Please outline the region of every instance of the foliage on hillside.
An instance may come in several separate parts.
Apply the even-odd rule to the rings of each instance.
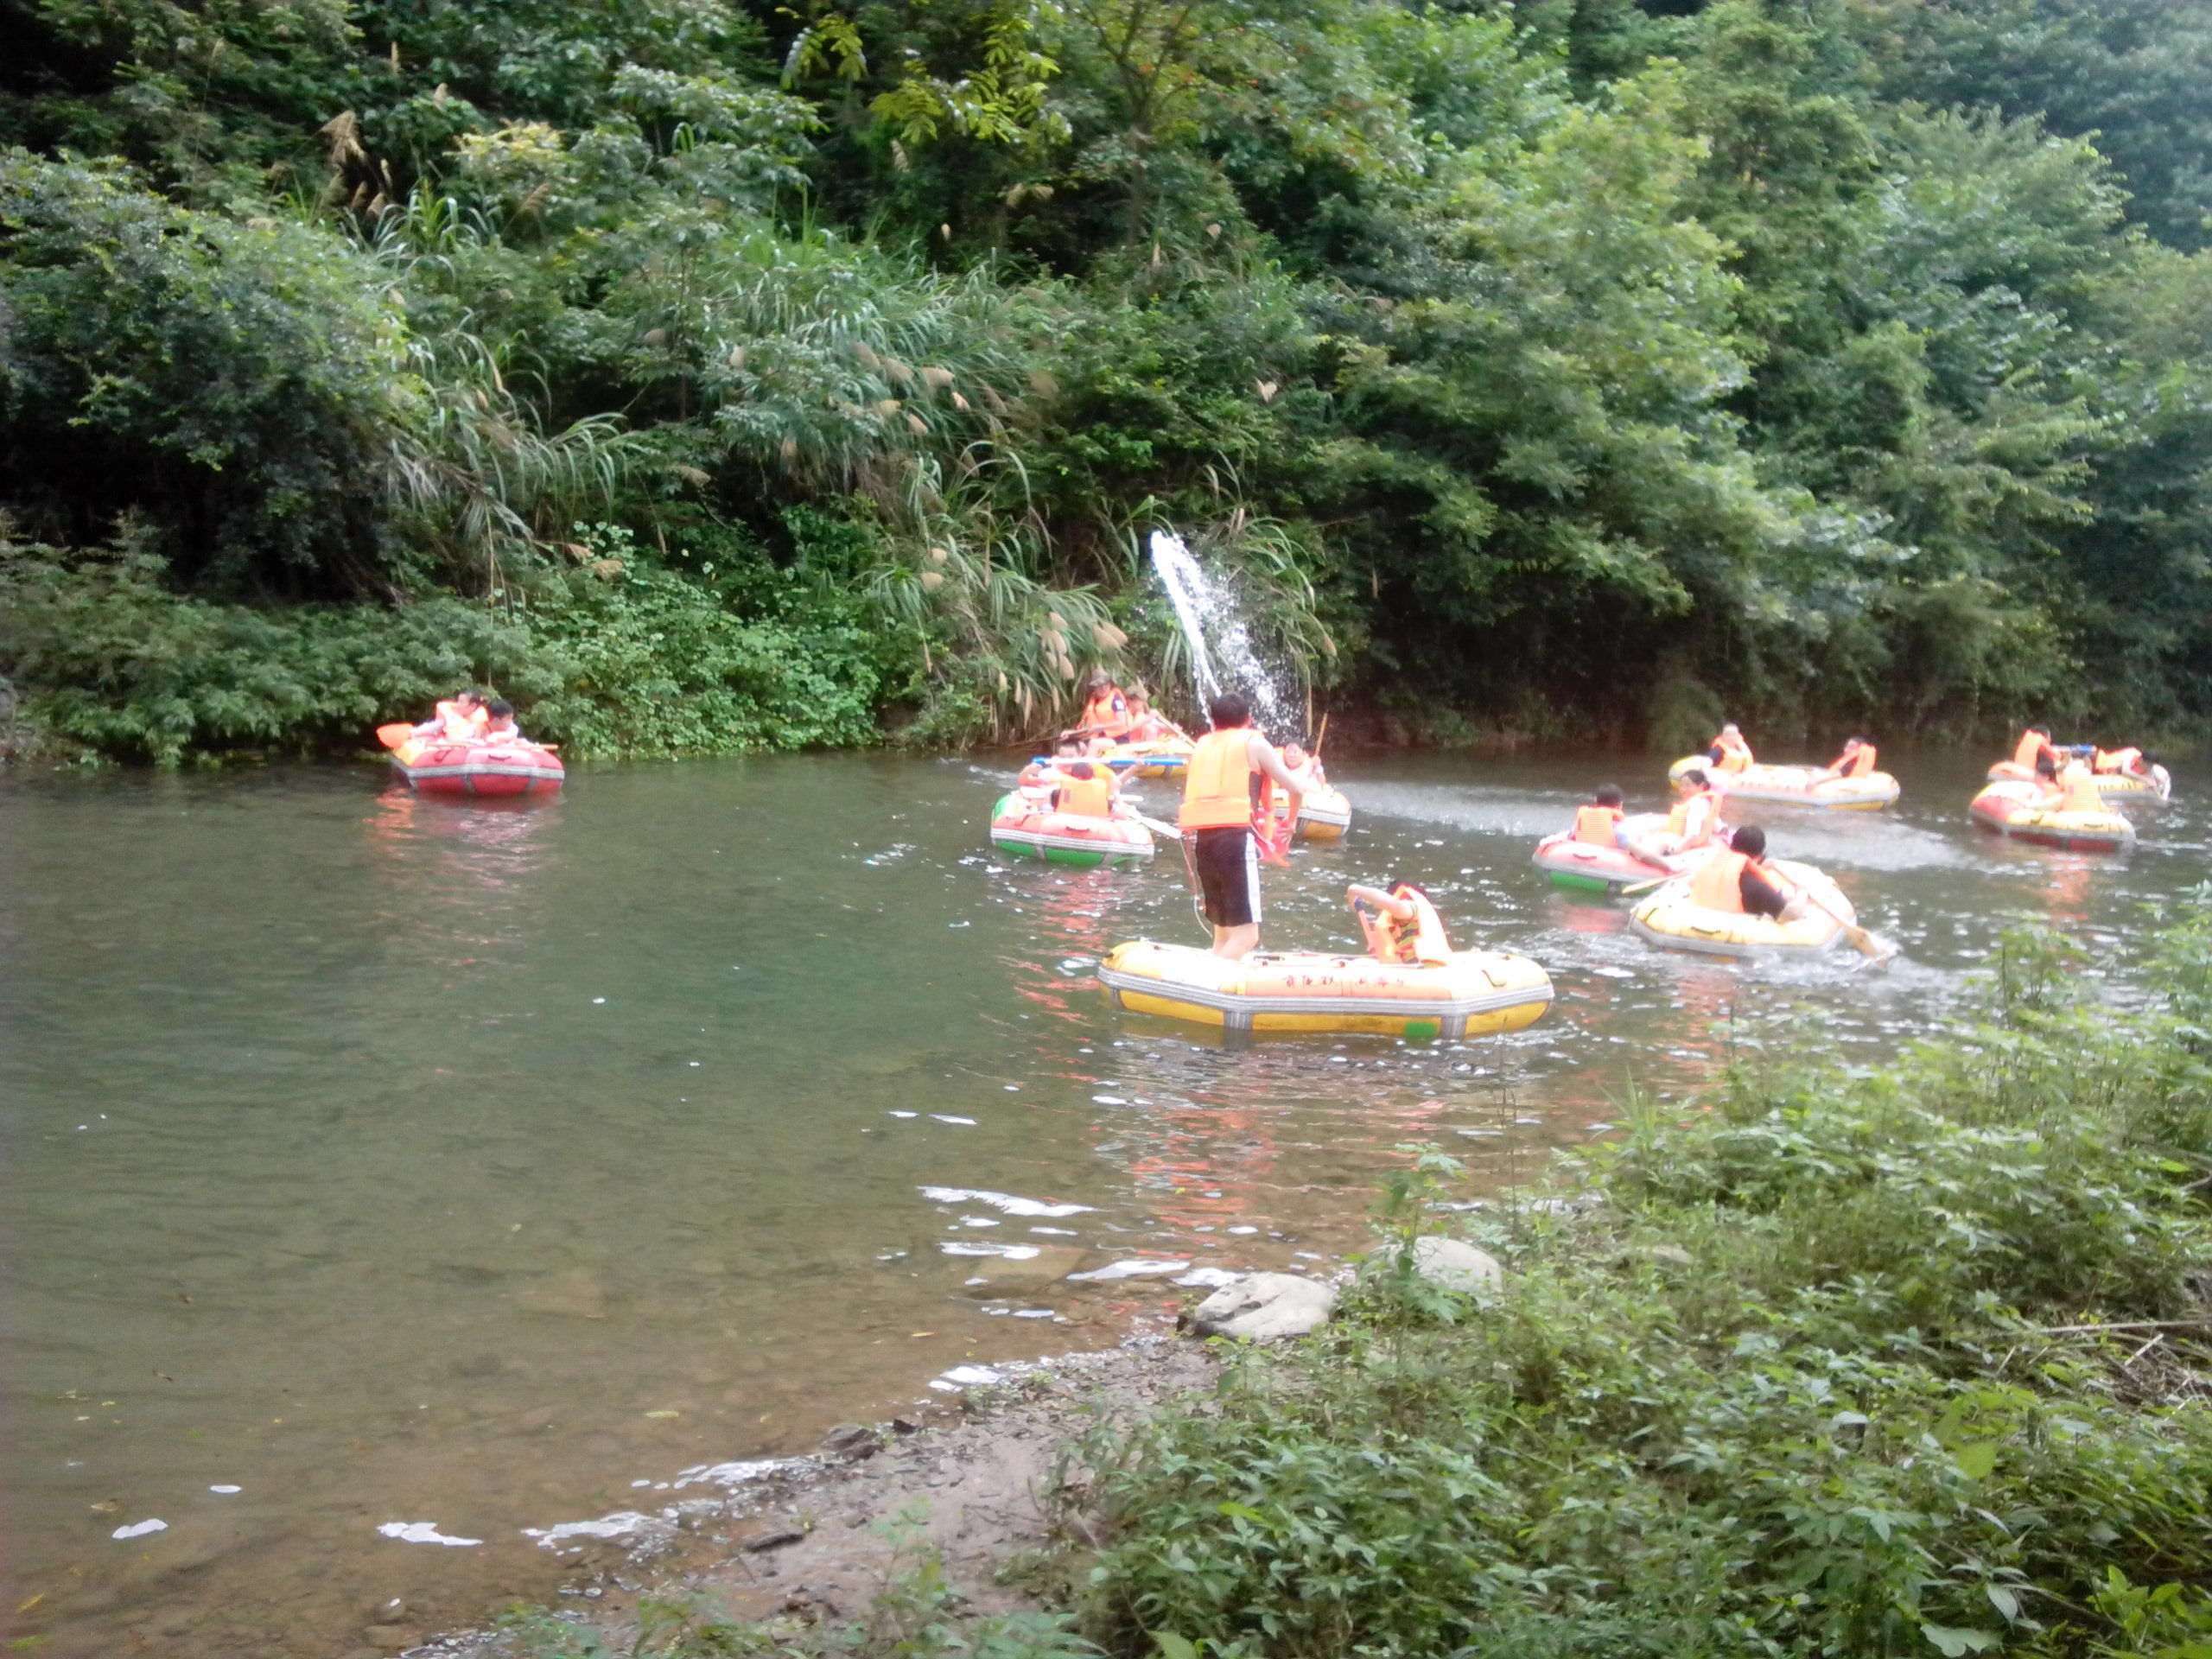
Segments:
[[[0,505],[27,543],[91,550],[127,539],[135,575],[184,607],[130,612],[147,629],[210,607],[312,680],[329,629],[356,629],[379,673],[156,741],[117,674],[9,632],[0,668],[75,747],[155,754],[332,742],[366,703],[390,715],[452,662],[480,663],[584,747],[652,749],[853,740],[892,720],[933,740],[1046,725],[1095,660],[1160,673],[1165,635],[1139,552],[1154,526],[1202,538],[1259,600],[1298,670],[1367,703],[1563,731],[1638,735],[1655,709],[1738,712],[1776,736],[1847,720],[1948,731],[2024,716],[2180,725],[2211,711],[2212,280],[2202,245],[2212,136],[2197,105],[2212,0],[1910,5],[1870,0],[1413,5],[1393,0],[618,0],[596,7],[282,0],[247,9],[150,0],[15,0],[17,50],[0,74]],[[593,664],[542,642],[526,673],[470,639],[561,637],[551,612],[593,603],[589,524],[626,537],[620,587],[639,604],[727,613],[728,651],[689,625]],[[670,726],[622,703],[709,681],[753,711]],[[148,639],[174,697],[224,704],[235,671]],[[105,603],[105,555],[47,559]]]

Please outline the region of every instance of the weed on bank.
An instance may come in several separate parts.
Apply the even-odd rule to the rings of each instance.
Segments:
[[[1642,1103],[1624,1138],[1567,1164],[1548,1194],[1485,1208],[1471,1235],[1507,1264],[1505,1288],[1485,1300],[1437,1290],[1410,1274],[1408,1253],[1458,1167],[1432,1153],[1394,1190],[1378,1249],[1335,1323],[1294,1348],[1240,1355],[1216,1394],[1084,1448],[1090,1479],[1075,1494],[1107,1527],[1083,1593],[1088,1628],[1116,1652],[1192,1655],[1537,1656],[2014,1654],[2212,1656],[2212,1313],[2193,1287],[2212,1260],[2212,907],[2202,893],[2141,966],[2139,1001],[2124,1010],[2087,997],[2080,953],[2050,935],[2012,934],[1968,1018],[1878,1070],[1847,1066],[1801,1026],[1742,1041],[1726,1077],[1694,1112]]]

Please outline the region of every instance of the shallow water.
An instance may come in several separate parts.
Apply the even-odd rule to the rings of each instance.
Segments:
[[[1871,974],[1847,950],[1816,963],[1747,968],[1652,951],[1624,931],[1625,907],[1552,893],[1527,857],[1599,776],[1620,776],[1635,807],[1657,804],[1662,767],[1649,760],[1335,758],[1357,815],[1352,836],[1267,876],[1271,943],[1350,945],[1344,882],[1390,876],[1426,884],[1459,942],[1522,950],[1551,969],[1560,1000],[1532,1029],[1461,1045],[1301,1039],[1229,1053],[1193,1029],[1112,1014],[1090,974],[1109,944],[1135,935],[1198,941],[1173,850],[1135,876],[1016,865],[988,852],[983,823],[1003,766],[857,755],[575,770],[563,798],[534,810],[443,805],[392,791],[369,769],[304,768],[233,777],[2,777],[0,1198],[4,1200],[5,1640],[41,1635],[53,1656],[334,1656],[390,1643],[394,1597],[418,1631],[554,1592],[561,1567],[521,1531],[633,1505],[688,1465],[806,1449],[830,1422],[903,1409],[950,1367],[1108,1342],[1185,1300],[1172,1270],[1293,1266],[1358,1249],[1376,1179],[1407,1140],[1446,1141],[1498,1182],[1605,1125],[1629,1084],[1665,1096],[1692,1088],[1725,1045],[1729,1015],[1814,1003],[1872,1056],[1942,1014],[2007,915],[2033,914],[2117,943],[2152,901],[2212,874],[2204,817],[2190,798],[2137,813],[2144,843],[2127,861],[2059,855],[1997,841],[1967,825],[1977,757],[1892,755],[1906,798],[1892,813],[1819,817],[1758,808],[1777,853],[1823,865],[1905,957]]]

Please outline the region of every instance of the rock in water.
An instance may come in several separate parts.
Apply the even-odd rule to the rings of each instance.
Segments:
[[[1425,1236],[1415,1240],[1413,1251],[1415,1270],[1422,1279],[1447,1289],[1472,1293],[1493,1289],[1502,1283],[1503,1270],[1499,1262],[1486,1252],[1464,1242],[1440,1236]]]
[[[1192,1329],[1200,1336],[1224,1336],[1249,1340],[1268,1340],[1306,1334],[1327,1319],[1336,1298],[1333,1287],[1292,1274],[1259,1272],[1217,1290],[1205,1299],[1189,1316]]]

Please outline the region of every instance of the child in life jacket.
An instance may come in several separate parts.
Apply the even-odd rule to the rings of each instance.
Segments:
[[[1052,796],[1052,810],[1070,816],[1105,818],[1122,815],[1118,782],[1109,767],[1088,760],[1075,760],[1062,764],[1058,770],[1059,781]]]
[[[454,743],[471,741],[480,735],[489,720],[480,692],[464,687],[450,699],[438,702],[433,718],[414,728],[419,737],[441,737]]]
[[[1843,751],[1838,760],[1817,774],[1815,781],[1834,779],[1847,779],[1868,776],[1875,771],[1878,753],[1875,747],[1859,735],[1847,739]]]
[[[1707,760],[1720,772],[1732,773],[1744,772],[1754,763],[1752,751],[1735,722],[1730,721],[1724,724],[1708,748]]]
[[[1347,898],[1358,917],[1371,955],[1384,963],[1448,965],[1452,954],[1438,913],[1428,896],[1409,883],[1397,883],[1387,891],[1355,883],[1347,888]]]
[[[1174,723],[1152,709],[1144,691],[1131,690],[1124,694],[1130,724],[1123,741],[1134,744],[1175,739],[1189,741],[1188,734]]]
[[[1704,769],[1692,766],[1676,782],[1681,798],[1669,815],[1665,828],[1639,838],[1629,849],[1645,861],[1663,867],[1681,855],[1721,845],[1724,830],[1719,814],[1721,798]]]
[[[1103,671],[1094,672],[1086,684],[1086,703],[1075,733],[1084,741],[1088,751],[1094,755],[1125,740],[1131,725],[1128,700],[1119,686]]]
[[[1621,846],[1620,828],[1624,815],[1623,810],[1624,793],[1618,785],[1609,783],[1599,785],[1595,791],[1591,803],[1578,808],[1571,833],[1573,840],[1586,844],[1616,848]]]
[[[2038,764],[2038,780],[2045,788],[2044,806],[2061,812],[2104,816],[2107,810],[2088,768],[2075,761],[2053,777],[2048,759]]]

